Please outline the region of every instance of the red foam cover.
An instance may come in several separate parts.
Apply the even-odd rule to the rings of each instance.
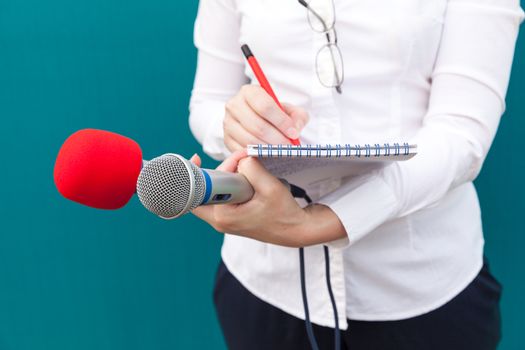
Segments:
[[[103,209],[117,209],[123,206],[128,202],[135,192],[137,180],[142,167],[142,152],[139,145],[134,141],[121,135],[107,131],[92,129],[84,129],[74,133],[64,142],[58,154],[54,169],[54,181],[59,192],[68,199],[91,207]]]

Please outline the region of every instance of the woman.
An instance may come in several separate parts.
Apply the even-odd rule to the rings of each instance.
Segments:
[[[301,298],[300,271],[297,247],[304,247],[305,279],[309,313],[317,343],[321,349],[332,349],[335,341],[350,349],[496,349],[500,336],[499,302],[500,286],[489,273],[483,259],[483,236],[478,199],[472,182],[479,173],[505,107],[505,97],[519,24],[524,16],[517,0],[380,0],[366,1],[312,0],[308,2],[287,0],[201,0],[195,27],[195,43],[199,50],[197,71],[190,107],[190,127],[206,153],[219,160],[233,153],[221,166],[221,170],[242,172],[255,187],[255,197],[246,204],[198,208],[194,213],[226,234],[215,288],[215,299],[218,315],[229,349],[302,349],[314,344],[304,325],[305,309]],[[245,158],[241,150],[248,144],[282,143],[299,136],[303,144],[408,142],[418,144],[418,156],[406,162],[398,162],[350,178],[338,174],[313,184],[301,184],[315,203],[305,207],[302,200],[295,201],[285,186],[254,159]],[[284,113],[259,86],[242,56],[240,45],[249,43],[280,99],[287,102]],[[335,321],[325,274],[323,244],[330,248],[329,273],[342,339],[334,338]]]

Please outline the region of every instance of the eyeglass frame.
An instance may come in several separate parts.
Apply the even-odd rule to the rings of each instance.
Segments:
[[[298,2],[314,15],[320,22],[323,26],[325,30],[322,32],[316,31],[309,19],[310,26],[315,32],[324,33],[327,39],[328,43],[320,48],[317,54],[316,60],[317,60],[321,51],[326,47],[330,50],[330,54],[334,68],[334,73],[336,76],[337,84],[332,86],[324,84],[319,74],[318,67],[316,63],[316,72],[319,80],[322,85],[331,88],[335,88],[338,93],[341,94],[342,90],[341,86],[344,81],[344,64],[342,58],[342,54],[337,44],[337,33],[335,29],[335,9],[333,10],[334,14],[334,19],[330,28],[328,26],[322,16],[317,13],[305,0],[298,0]],[[341,58],[341,75],[340,79],[338,73],[336,60],[334,56],[333,52],[330,46],[335,47]],[[333,32],[333,41],[332,43],[330,33]],[[332,4],[332,8],[335,8],[333,0],[330,0]]]

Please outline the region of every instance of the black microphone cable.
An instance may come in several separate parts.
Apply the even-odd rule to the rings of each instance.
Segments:
[[[305,325],[307,334],[312,350],[320,350],[316,340],[309,314],[309,310],[307,298],[305,269],[304,248],[299,248],[300,270],[301,288],[303,304],[305,315]],[[326,282],[334,315],[335,326],[334,330],[335,346],[335,350],[340,350],[341,345],[339,324],[337,307],[331,285],[330,272],[330,263],[329,250],[327,246],[323,246],[324,250]],[[295,185],[290,184],[290,189],[294,198],[302,198],[309,204],[313,203],[311,199],[308,195],[305,190]]]

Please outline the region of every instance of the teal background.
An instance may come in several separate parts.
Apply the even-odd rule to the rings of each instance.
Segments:
[[[145,211],[135,198],[124,210],[112,212],[94,210],[66,201],[57,194],[52,181],[53,162],[60,145],[71,132],[86,127],[108,129],[131,137],[140,143],[147,159],[171,150],[189,156],[200,149],[188,129],[187,110],[195,66],[196,53],[192,43],[192,29],[198,1],[75,0],[1,0],[0,5],[0,148],[3,152],[0,211],[0,349],[54,349],[222,349],[224,345],[211,302],[213,276],[219,256],[221,237],[190,215],[171,222],[162,221]],[[525,105],[522,79],[525,75],[525,35],[518,44],[514,71],[508,96],[508,109],[493,147],[477,183],[482,204],[488,256],[494,273],[504,284],[503,309],[504,333],[501,349],[522,349],[525,284],[523,250],[525,246],[524,204],[525,188],[522,183],[525,159],[522,155]],[[205,165],[214,166],[213,162],[205,157]]]

